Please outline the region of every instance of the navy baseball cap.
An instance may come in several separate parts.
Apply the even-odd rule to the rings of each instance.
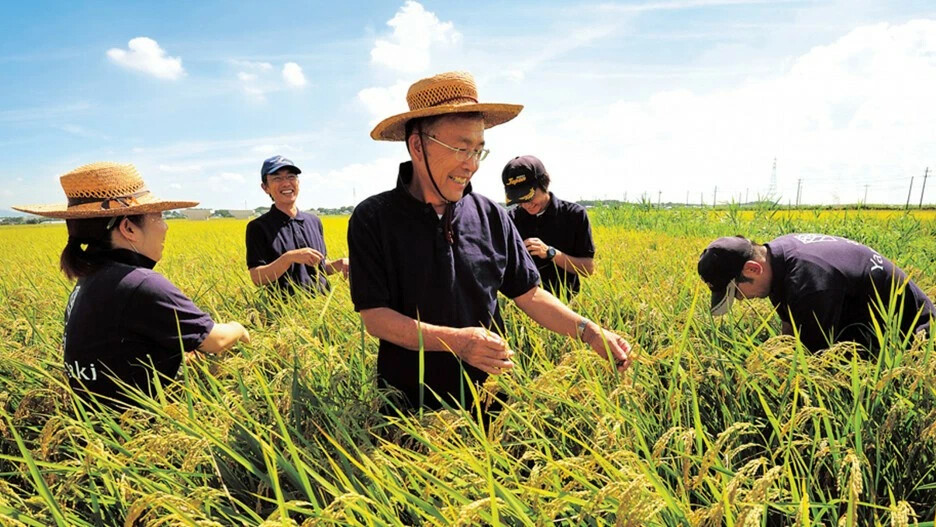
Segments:
[[[734,300],[737,289],[736,279],[742,272],[745,262],[753,259],[754,255],[753,242],[741,236],[719,238],[711,243],[700,255],[697,268],[699,275],[712,291],[711,308],[712,315],[719,316],[725,314],[730,308]]]
[[[507,163],[502,173],[502,179],[505,189],[507,205],[526,202],[532,199],[538,182],[541,177],[547,174],[545,167],[539,159],[531,155],[517,156]]]
[[[278,155],[269,158],[264,161],[261,170],[261,179],[285,167],[290,168],[296,174],[300,174],[301,170],[290,160],[282,156]]]

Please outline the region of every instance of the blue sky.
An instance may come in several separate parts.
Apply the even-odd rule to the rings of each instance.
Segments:
[[[916,177],[913,201],[917,201],[924,167],[936,167],[936,4],[930,1],[869,1],[653,0],[636,2],[280,2],[7,2],[0,10],[0,210],[19,204],[63,201],[58,175],[85,163],[106,160],[136,163],[152,191],[162,196],[198,200],[210,208],[250,208],[270,202],[259,188],[259,168],[264,157],[279,153],[291,158],[304,170],[300,202],[304,208],[349,205],[393,185],[397,162],[406,158],[402,144],[373,142],[367,134],[378,120],[405,109],[405,89],[417,79],[452,69],[468,70],[476,76],[482,101],[525,104],[520,117],[486,134],[492,153],[472,180],[476,190],[501,201],[500,170],[513,155],[538,154],[553,177],[553,191],[568,199],[597,198],[725,201],[768,192],[773,158],[777,157],[777,191],[784,201],[795,199],[797,180],[803,179],[803,202],[853,202],[864,198],[877,202],[904,202],[912,175]]]

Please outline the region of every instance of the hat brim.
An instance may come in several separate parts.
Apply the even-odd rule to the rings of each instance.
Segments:
[[[531,185],[520,187],[519,188],[513,187],[505,188],[506,200],[506,204],[510,205],[527,202],[531,201],[535,193],[535,186]]]
[[[487,129],[504,123],[511,120],[518,115],[523,108],[523,105],[495,103],[468,103],[461,104],[440,105],[407,112],[395,115],[383,120],[375,126],[370,135],[374,140],[393,141],[405,141],[405,128],[406,122],[412,119],[448,114],[481,112]]]
[[[300,174],[302,173],[300,169],[294,165],[289,163],[283,163],[274,166],[266,172],[263,176],[265,177],[275,173],[284,168],[289,168],[293,169],[295,174]]]
[[[735,296],[738,289],[735,280],[731,280],[723,289],[712,291],[712,295],[710,311],[713,316],[721,316],[728,312],[735,299]]]
[[[188,201],[178,201],[162,200],[151,195],[147,195],[136,199],[134,203],[128,206],[122,206],[118,204],[114,208],[102,209],[100,202],[75,205],[70,207],[66,204],[34,205],[12,206],[14,210],[41,216],[59,219],[84,219],[89,218],[122,216],[161,212],[169,210],[189,208],[197,206],[200,202]]]

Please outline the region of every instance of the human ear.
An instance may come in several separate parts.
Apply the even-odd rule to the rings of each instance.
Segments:
[[[763,266],[758,262],[751,260],[744,263],[743,271],[747,271],[752,274],[756,276],[762,274],[763,270]]]

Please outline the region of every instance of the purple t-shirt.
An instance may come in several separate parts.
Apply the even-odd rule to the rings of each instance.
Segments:
[[[840,237],[818,234],[791,234],[779,237],[767,244],[773,275],[770,297],[782,321],[789,323],[793,320],[800,329],[801,342],[812,351],[827,348],[829,344],[841,341],[854,341],[876,350],[871,312],[879,313],[878,295],[886,307],[893,291],[907,280],[907,274],[872,249],[857,242]],[[936,311],[932,302],[920,288],[911,281],[907,285],[897,309],[897,315],[901,316],[901,330],[906,333],[927,329],[931,318]],[[881,321],[880,314],[875,314],[876,320]]]
[[[268,212],[248,223],[246,233],[247,265],[248,269],[271,263],[288,251],[301,248],[312,248],[327,256],[322,223],[317,216],[300,210],[294,219],[273,206]],[[324,259],[316,266],[293,264],[277,279],[276,284],[286,292],[292,292],[297,285],[313,293],[328,293],[329,285],[326,277]]]
[[[585,208],[579,204],[560,200],[551,191],[549,204],[540,215],[531,215],[518,205],[508,213],[522,239],[539,238],[545,243],[570,256],[577,257],[594,258],[595,252],[589,219]],[[566,291],[571,295],[577,294],[580,288],[580,279],[576,272],[568,272],[550,260],[538,257],[533,257],[542,279],[542,284],[545,289],[557,294],[561,291]]]
[[[167,279],[152,269],[156,262],[134,252],[114,249],[100,255],[107,260],[106,265],[89,276],[79,279],[69,298],[65,313],[64,360],[69,383],[76,393],[83,394],[85,390],[107,397],[127,402],[120,394],[114,377],[147,393],[152,387],[150,362],[161,375],[171,378],[177,374],[184,351],[195,350],[213,329],[214,323],[209,315],[199,309]]]
[[[368,198],[356,207],[349,222],[350,282],[351,297],[356,311],[385,307],[426,323],[458,328],[483,326],[503,329],[497,296],[498,290],[508,298],[516,298],[537,286],[539,278],[535,265],[505,211],[487,198],[471,192],[470,186],[455,206],[453,222],[454,244],[450,245],[444,235],[442,222],[431,205],[415,199],[406,189],[413,176],[412,162],[401,163],[396,188]],[[425,357],[425,406],[439,408],[433,392],[450,402],[471,405],[471,392],[464,383],[462,366],[474,382],[482,382],[487,376],[484,372],[460,361],[454,354],[445,352],[426,352]],[[377,369],[379,380],[404,392],[410,406],[419,406],[419,353],[381,339],[379,348]]]

